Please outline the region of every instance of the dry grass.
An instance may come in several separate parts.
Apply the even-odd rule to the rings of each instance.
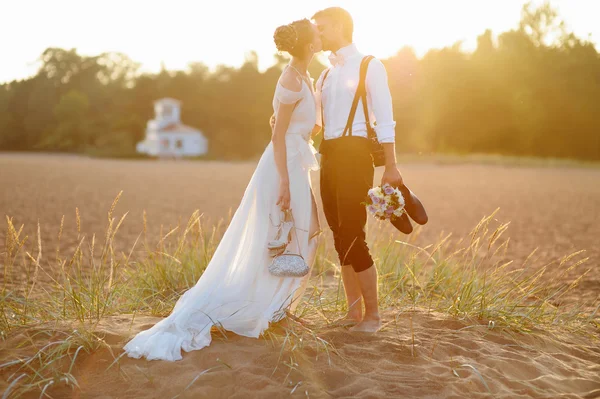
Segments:
[[[50,155],[1,154],[0,159],[0,185],[6,189],[0,190],[0,216],[9,215],[17,226],[25,225],[23,233],[35,240],[39,220],[42,239],[46,248],[57,248],[59,229],[63,226],[60,248],[73,251],[79,243],[78,235],[102,237],[107,227],[106,211],[118,193],[124,191],[115,211],[120,214],[128,213],[127,223],[120,228],[114,250],[126,252],[131,249],[146,221],[146,235],[139,239],[153,247],[165,232],[185,222],[195,209],[201,209],[205,223],[213,225],[222,219],[227,220],[232,209],[236,208],[256,163],[193,162],[102,160],[74,156]],[[600,265],[600,246],[596,245],[595,238],[600,236],[600,224],[594,223],[600,211],[600,170],[559,167],[510,167],[464,163],[438,164],[443,158],[433,158],[431,163],[411,162],[400,156],[402,172],[409,185],[423,200],[430,215],[430,223],[420,232],[415,244],[425,246],[452,232],[455,237],[466,237],[483,215],[489,215],[499,207],[498,219],[510,222],[511,243],[505,255],[519,265],[537,248],[531,261],[537,264],[548,264],[569,253],[585,249],[591,265]],[[585,283],[575,290],[569,300],[594,299],[591,295],[600,289],[600,268],[595,268]],[[313,183],[318,197],[319,175],[313,173]],[[138,245],[132,256],[144,255],[144,246]],[[0,229],[0,242],[7,240],[4,231]],[[43,263],[48,261],[51,254],[47,252],[42,259]],[[39,281],[47,283],[45,275],[41,273]],[[377,170],[375,181],[380,178],[381,171]],[[79,223],[75,213],[76,207],[79,211]]]
[[[39,331],[22,342],[35,342],[42,334],[51,341],[29,356],[11,360],[0,365],[0,370],[9,374],[6,397],[16,397],[30,391],[41,392],[41,396],[58,386],[79,388],[72,370],[82,352],[90,354],[106,345],[96,327],[105,316],[125,314],[167,315],[182,292],[194,285],[201,275],[217,245],[226,221],[211,227],[205,226],[199,212],[194,213],[186,224],[166,232],[155,247],[145,247],[146,256],[138,260],[131,259],[133,248],[125,254],[114,250],[114,240],[127,215],[116,217],[114,213],[120,194],[108,211],[108,227],[103,241],[97,241],[94,235],[89,242],[83,235],[74,251],[65,256],[56,248],[56,263],[51,269],[40,264],[43,247],[38,234],[35,252],[25,250],[22,228],[18,228],[7,218],[7,246],[4,252],[4,282],[0,299],[0,327],[5,337],[33,328]],[[417,310],[440,313],[469,322],[474,327],[529,333],[554,331],[594,335],[600,325],[596,312],[588,313],[584,310],[598,303],[555,305],[590,271],[584,269],[576,281],[549,287],[542,278],[547,268],[534,268],[528,273],[525,266],[508,272],[509,262],[502,261],[509,240],[502,240],[507,225],[493,226],[493,215],[483,219],[464,240],[454,243],[445,238],[433,245],[422,248],[413,244],[393,239],[381,224],[371,234],[373,251],[379,260],[381,307],[401,313]],[[313,289],[295,315],[326,325],[346,307],[341,295],[341,281],[338,268],[332,262],[332,249],[321,244],[313,278]],[[291,322],[265,335],[281,353],[272,373],[283,367],[288,369],[285,381],[292,372],[301,373],[307,347],[317,357],[341,356],[335,346],[322,337],[314,326]],[[576,253],[564,258],[558,267],[562,272],[559,280],[588,260]],[[19,259],[25,260],[28,279],[22,284],[9,280]],[[55,323],[69,323],[76,327],[72,333],[61,333]],[[52,281],[51,285],[37,284],[41,273]],[[119,363],[120,357],[114,353],[110,367]]]
[[[1,204],[6,210],[16,209],[17,217],[6,217],[5,244],[0,253],[3,264],[0,303],[0,330],[3,341],[19,336],[24,352],[18,358],[1,359],[0,371],[8,384],[4,397],[16,397],[31,391],[44,395],[78,388],[75,370],[81,359],[105,349],[110,353],[109,369],[121,371],[121,353],[114,353],[98,324],[110,315],[133,314],[131,324],[138,315],[166,316],[180,294],[195,283],[207,265],[231,216],[231,207],[243,192],[242,187],[252,170],[246,165],[229,165],[223,168],[218,164],[105,161],[57,158],[54,165],[68,182],[79,181],[75,186],[45,177],[34,186],[13,192],[12,200],[5,189]],[[598,338],[598,252],[593,239],[596,227],[586,218],[596,211],[600,190],[589,183],[599,177],[595,170],[523,170],[505,180],[505,168],[453,167],[448,171],[427,165],[416,165],[408,175],[436,176],[436,185],[427,186],[417,180],[411,186],[425,201],[432,217],[432,225],[418,231],[407,240],[391,233],[389,226],[369,223],[369,239],[380,273],[380,303],[389,316],[383,329],[394,329],[401,319],[417,313],[438,314],[467,324],[460,328],[499,332],[503,334],[565,334]],[[350,361],[317,325],[327,325],[345,309],[339,267],[332,261],[336,258],[328,242],[321,243],[310,290],[295,315],[303,320],[269,330],[264,336],[280,354],[272,365],[274,374],[284,370],[283,382],[296,378],[291,391],[303,389],[299,377],[306,379],[311,362],[324,358],[330,363]],[[502,202],[504,214],[516,210],[520,216],[510,224],[512,241],[505,236],[508,226],[497,221],[497,212],[484,204]],[[23,175],[39,171],[39,159],[19,159],[21,177],[14,181],[4,175],[8,187],[18,187]],[[98,216],[99,199],[120,184],[130,195],[119,193],[102,217]],[[469,369],[488,387],[489,382],[474,365],[457,363],[452,368],[457,377]],[[211,217],[192,210],[184,220],[178,216],[201,197]],[[411,356],[422,356],[410,316]],[[493,181],[493,189],[483,190],[474,197],[474,182]],[[62,213],[72,197],[81,199],[83,203],[70,209],[71,222]],[[225,189],[214,184],[217,169],[231,185]],[[215,371],[212,367],[200,372],[181,392],[191,388],[200,376]],[[558,181],[554,195],[548,197],[548,181]],[[491,216],[465,226],[486,209]],[[515,198],[514,186],[521,187],[528,194]],[[173,186],[156,188],[161,178]],[[83,175],[97,177],[87,182],[76,180]],[[458,240],[442,231],[455,230]],[[184,201],[176,213],[170,208]],[[116,180],[119,168],[127,171]],[[39,222],[31,216],[43,212]],[[23,222],[34,220],[33,228]],[[580,247],[593,249],[583,254]],[[433,359],[436,344],[430,350]],[[194,179],[203,181],[192,186]]]

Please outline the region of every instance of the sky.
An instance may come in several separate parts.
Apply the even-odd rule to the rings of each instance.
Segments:
[[[272,38],[276,27],[305,17],[310,18],[316,11],[329,6],[345,7],[353,16],[355,24],[355,42],[361,51],[382,58],[391,57],[403,46],[412,46],[420,57],[432,48],[441,48],[462,40],[464,50],[473,49],[478,35],[490,28],[494,34],[516,28],[524,0],[296,0],[216,0],[102,0],[0,0],[0,52],[3,56],[0,62],[0,83],[34,75],[39,65],[38,58],[47,47],[76,48],[81,55],[96,55],[106,51],[122,52],[141,65],[141,72],[158,72],[163,64],[168,70],[185,70],[189,62],[202,62],[213,68],[219,64],[240,66],[249,51],[257,51],[259,58],[259,68],[264,69],[273,64],[276,50]],[[600,0],[550,0],[568,27],[580,37],[600,43]]]

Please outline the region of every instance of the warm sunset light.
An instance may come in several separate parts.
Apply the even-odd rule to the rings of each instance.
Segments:
[[[0,390],[3,398],[215,398],[354,398],[358,399],[543,398],[600,399],[600,37],[600,0],[0,0]]]
[[[46,47],[77,48],[80,53],[92,55],[107,51],[122,52],[141,64],[143,70],[157,72],[163,63],[168,69],[185,69],[190,62],[203,62],[213,67],[218,64],[241,65],[247,52],[258,51],[261,68],[271,66],[275,50],[271,37],[275,27],[299,18],[310,17],[315,11],[328,6],[341,5],[351,12],[355,20],[355,41],[360,48],[379,57],[388,57],[404,46],[412,46],[419,56],[431,48],[441,48],[463,40],[465,49],[473,49],[477,36],[489,29],[496,33],[513,28],[518,24],[524,0],[460,0],[456,1],[424,0],[415,1],[401,0],[348,0],[344,1],[308,0],[299,2],[292,7],[275,0],[205,2],[181,0],[163,1],[128,1],[108,0],[95,8],[90,1],[62,0],[50,2],[30,0],[8,2],[0,6],[1,15],[17,15],[17,18],[6,18],[0,26],[0,37],[9,38],[19,32],[18,40],[0,40],[0,50],[11,57],[4,57],[0,69],[0,82],[27,76],[38,70],[36,60]],[[591,33],[593,40],[600,40],[600,29],[595,18],[600,12],[595,2],[575,2],[564,0],[552,0],[570,28],[584,38]]]

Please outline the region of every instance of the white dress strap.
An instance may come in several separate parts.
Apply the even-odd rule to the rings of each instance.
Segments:
[[[295,70],[302,79],[303,76],[293,65],[289,64],[287,66]]]
[[[286,88],[282,85],[279,80],[276,90],[275,95],[278,101],[283,104],[293,104],[297,102],[303,98],[303,92],[304,86],[302,83],[300,91],[297,92]],[[298,73],[302,81],[300,72],[296,68],[289,64],[286,66],[291,68]]]
[[[298,91],[298,92],[290,90],[286,88],[279,82],[275,91],[275,95],[278,101],[283,104],[293,104],[297,102],[303,98],[303,90]]]

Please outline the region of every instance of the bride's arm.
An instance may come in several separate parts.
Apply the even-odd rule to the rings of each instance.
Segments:
[[[285,136],[290,122],[292,113],[294,108],[294,104],[286,104],[280,103],[276,116],[274,127],[271,140],[273,143],[274,153],[276,166],[282,183],[289,183],[287,164],[287,160]]]
[[[272,134],[272,138],[275,161],[280,180],[280,185],[278,203],[284,209],[289,208],[290,199],[289,186],[289,178],[287,164],[287,156],[285,136],[288,129],[293,111],[299,98],[302,87],[296,77],[286,71],[281,78],[280,83],[283,87],[280,91],[278,98],[279,102],[279,106],[275,118],[275,123]]]

